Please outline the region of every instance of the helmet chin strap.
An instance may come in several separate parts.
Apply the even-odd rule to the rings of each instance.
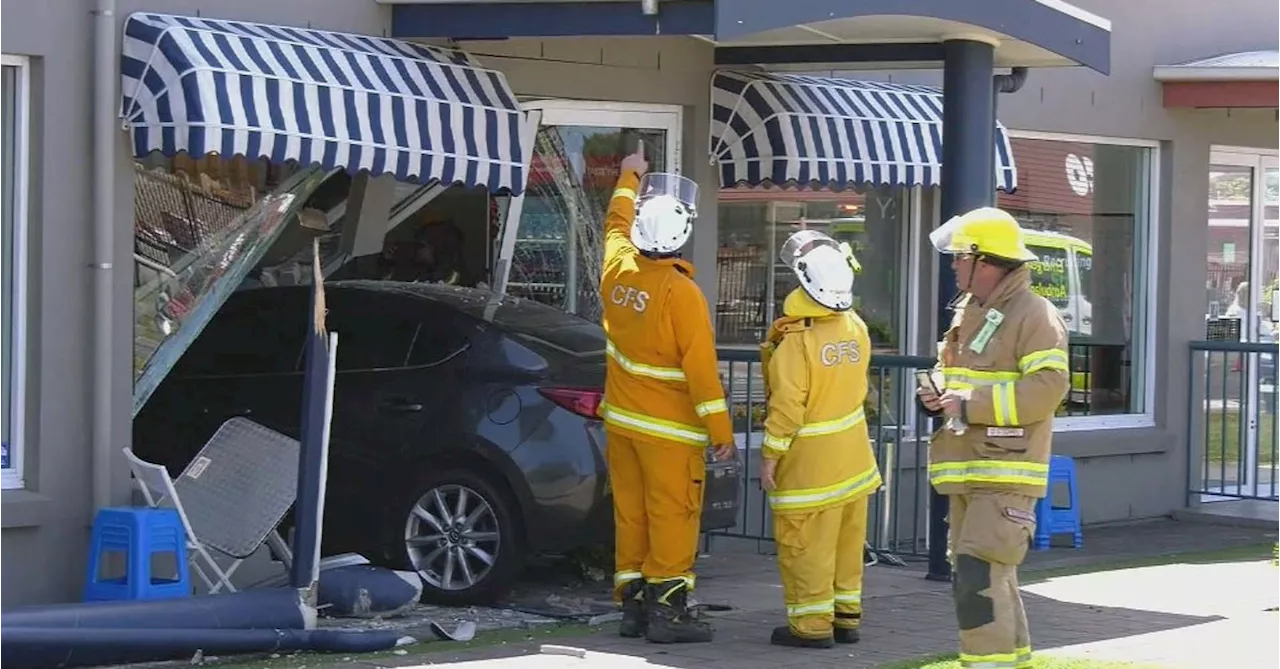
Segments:
[[[981,256],[977,253],[971,254],[971,265],[970,274],[965,286],[962,290],[958,290],[956,294],[950,301],[947,308],[954,311],[965,295],[972,295],[972,286],[976,272],[977,264]]]

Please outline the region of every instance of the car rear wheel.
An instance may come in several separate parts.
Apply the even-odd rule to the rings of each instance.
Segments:
[[[423,600],[448,605],[486,602],[506,594],[517,576],[524,557],[520,531],[516,524],[513,504],[500,488],[485,478],[467,470],[452,470],[428,477],[412,492],[400,515],[399,551],[404,565],[416,571],[423,581]]]

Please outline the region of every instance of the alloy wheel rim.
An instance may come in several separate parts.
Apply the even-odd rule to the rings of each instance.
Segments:
[[[404,538],[407,553],[416,571],[426,583],[441,590],[458,591],[471,588],[488,576],[497,560],[501,539],[496,515],[488,500],[471,488],[455,484],[434,487],[421,496],[411,509],[405,523]]]

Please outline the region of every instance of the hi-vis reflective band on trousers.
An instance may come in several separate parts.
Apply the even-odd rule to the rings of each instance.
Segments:
[[[786,438],[779,437],[766,433],[762,441],[764,446],[779,451],[788,451],[793,438],[806,437],[830,435],[848,430],[865,421],[865,411],[860,408],[838,419],[806,424],[798,429],[794,437]]]
[[[931,485],[963,483],[1011,484],[1037,486],[1047,485],[1049,468],[1049,464],[996,460],[966,461],[931,463],[928,468]]]
[[[787,606],[787,617],[794,618],[806,616],[828,614],[834,614],[835,603],[835,599],[822,600]]]
[[[956,390],[970,390],[980,387],[992,387],[994,426],[1016,426],[1020,424],[1016,399],[1016,382],[1026,375],[1045,369],[1057,369],[1068,371],[1067,353],[1060,349],[1046,349],[1027,354],[1019,360],[1019,371],[993,371],[977,370],[961,367],[947,367],[943,369],[946,388]]]
[[[1029,669],[1032,665],[1032,652],[1030,647],[1017,648],[1014,653],[1000,654],[975,655],[960,653],[959,660],[961,667],[968,669]]]
[[[861,605],[861,592],[856,590],[854,591],[846,591],[836,590],[834,600],[837,605]]]
[[[606,353],[625,371],[634,376],[642,376],[665,381],[688,382],[682,369],[656,366],[636,362],[622,354],[611,340],[606,340]]]
[[[614,584],[615,588],[619,588],[633,581],[642,579],[642,574],[638,571],[620,571],[615,573],[614,578]]]
[[[708,433],[700,428],[621,409],[607,403],[600,406],[600,414],[606,424],[618,427],[662,439],[704,447],[709,441]]]

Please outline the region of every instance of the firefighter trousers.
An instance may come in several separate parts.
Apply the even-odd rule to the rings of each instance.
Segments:
[[[649,582],[661,582],[683,577],[691,590],[694,584],[693,568],[697,552],[706,468],[705,449],[681,443],[654,439],[641,440],[610,430],[607,434],[606,455],[614,508],[616,550],[615,559],[614,596],[620,600],[622,590],[631,582],[642,578]]]
[[[980,492],[949,497],[949,546],[953,571],[953,596],[960,638],[960,667],[981,667],[985,669],[1022,669],[1032,666],[1029,628],[1018,585],[1017,568],[1025,557],[1029,542],[1035,531],[1034,497],[1003,492]]]
[[[779,568],[787,611],[788,624],[793,634],[805,638],[825,638],[831,636],[833,626],[856,630],[860,626],[862,610],[861,598],[869,496],[865,495],[842,505],[811,512],[775,513],[773,518]]]

